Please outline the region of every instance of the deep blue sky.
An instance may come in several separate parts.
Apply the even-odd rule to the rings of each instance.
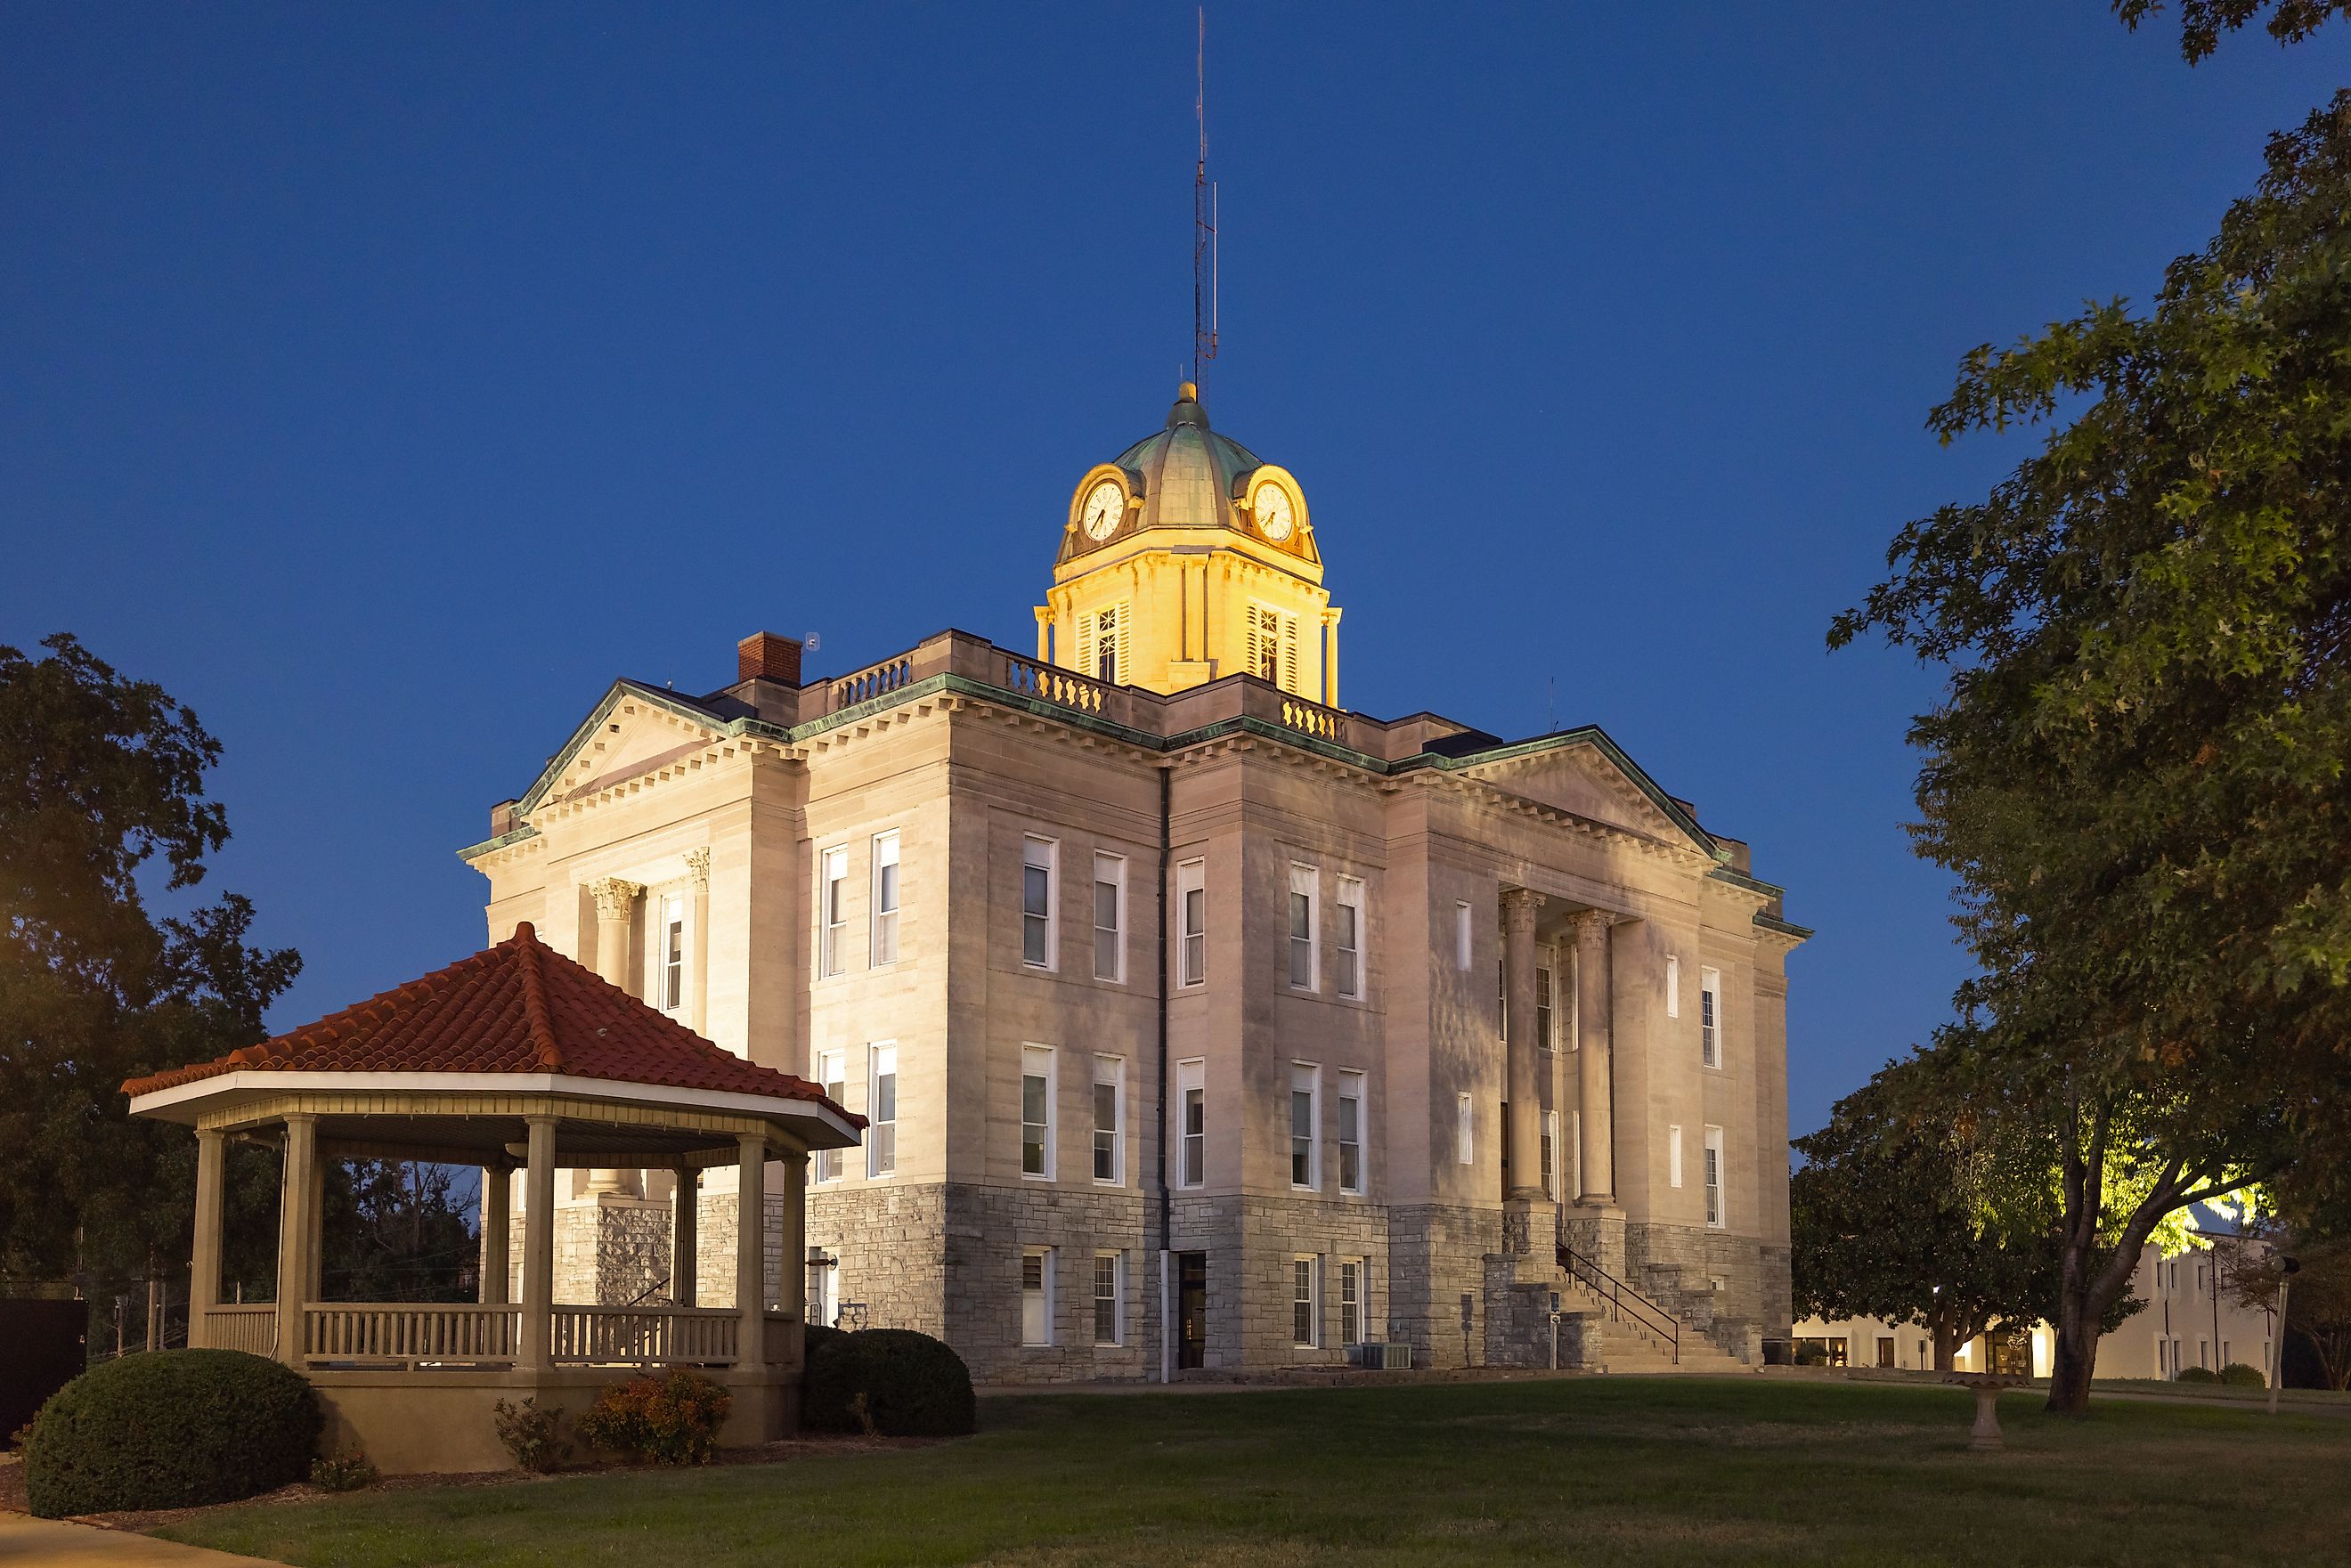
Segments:
[[[733,641],[754,629],[824,634],[813,673],[839,672],[952,624],[1025,647],[1075,478],[1161,422],[1189,342],[1192,8],[1092,4],[1056,8],[6,5],[0,17],[0,640],[25,646],[59,627],[190,703],[227,748],[214,781],[236,835],[210,883],[256,897],[266,939],[299,946],[308,967],[275,1021],[298,1023],[478,946],[484,883],[455,859],[621,672],[700,691],[731,680]],[[1959,972],[1944,880],[1908,855],[1906,718],[1934,689],[1900,654],[1823,651],[1829,617],[1865,591],[1904,519],[1982,488],[2021,448],[1938,448],[1921,427],[1962,352],[2116,293],[2141,298],[2258,172],[2260,145],[2343,79],[2349,29],[2286,53],[2253,34],[2191,72],[2164,32],[2124,33],[2099,0],[1963,5],[1215,6],[1210,17],[1213,159],[1224,189],[1224,352],[1208,386],[1214,422],[1302,479],[1344,622],[1343,696],[1376,716],[1428,707],[1511,735],[1561,723],[1599,722],[1711,825],[1744,837],[1816,938],[1792,960],[1792,1127],[1942,1019]]]

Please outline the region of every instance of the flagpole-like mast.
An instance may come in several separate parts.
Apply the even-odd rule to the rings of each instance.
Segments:
[[[1217,190],[1208,179],[1205,104],[1205,6],[1199,9],[1196,74],[1196,116],[1198,136],[1198,156],[1196,170],[1195,205],[1194,288],[1195,328],[1191,378],[1198,393],[1205,399],[1205,367],[1217,356]]]

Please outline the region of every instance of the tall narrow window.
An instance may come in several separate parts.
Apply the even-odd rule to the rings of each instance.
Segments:
[[[1180,914],[1181,949],[1179,983],[1186,986],[1202,984],[1206,977],[1206,930],[1205,862],[1196,860],[1182,863],[1176,868],[1177,893]]]
[[[659,970],[655,993],[663,1011],[676,1015],[684,1007],[685,898],[674,893],[661,899]]]
[[[1669,1126],[1667,1144],[1669,1186],[1679,1189],[1684,1184],[1682,1128],[1677,1124]]]
[[[1456,1136],[1458,1163],[1465,1166],[1474,1164],[1473,1115],[1473,1103],[1471,1094],[1465,1092],[1458,1094]]]
[[[1679,963],[1677,956],[1668,954],[1666,966],[1666,1013],[1668,1018],[1679,1018]]]
[[[1121,1058],[1099,1056],[1095,1059],[1092,1101],[1092,1167],[1094,1181],[1117,1185],[1123,1182],[1124,1166],[1123,1145],[1123,1061]]]
[[[820,1052],[817,1061],[817,1077],[823,1092],[837,1105],[846,1106],[845,1078],[845,1052],[837,1050]],[[842,1175],[842,1152],[837,1148],[814,1151],[811,1165],[811,1180],[827,1181],[837,1179]]]
[[[1099,853],[1094,856],[1093,899],[1094,974],[1097,979],[1117,983],[1123,980],[1123,934],[1125,894],[1125,860],[1119,856]]]
[[[877,1043],[870,1048],[869,1125],[865,1138],[869,1178],[893,1174],[895,1167],[895,1136],[897,1114],[896,1049],[893,1043]]]
[[[1538,963],[1535,972],[1536,1033],[1538,1048],[1548,1052],[1555,1048],[1555,1021],[1553,970],[1548,963]]]
[[[1293,1064],[1290,1101],[1290,1176],[1293,1187],[1319,1188],[1319,1097],[1320,1068],[1305,1064]]]
[[[1345,1260],[1339,1264],[1340,1319],[1343,1345],[1351,1347],[1363,1343],[1365,1339],[1365,1263],[1359,1260]]]
[[[1025,1177],[1053,1178],[1053,1053],[1048,1047],[1024,1046],[1022,1052],[1022,1171]]]
[[[872,962],[875,967],[894,963],[898,956],[898,925],[900,885],[900,834],[894,831],[876,836],[873,841]]]
[[[1289,920],[1290,924],[1290,984],[1294,988],[1311,990],[1317,988],[1317,962],[1316,897],[1320,874],[1314,867],[1294,864],[1290,869]]]
[[[1093,1340],[1097,1345],[1115,1345],[1122,1343],[1123,1254],[1115,1251],[1100,1251],[1095,1255],[1093,1284]]]
[[[1473,928],[1471,905],[1465,902],[1456,902],[1455,937],[1457,968],[1465,971],[1471,969],[1473,962]]]
[[[1723,1193],[1723,1129],[1708,1125],[1704,1131],[1704,1176],[1706,1223],[1710,1227],[1722,1228],[1726,1223]]]
[[[1248,666],[1250,672],[1282,689],[1295,693],[1301,692],[1299,629],[1297,616],[1260,604],[1251,606],[1246,618]]]
[[[1053,1250],[1049,1248],[1024,1248],[1021,1261],[1022,1316],[1022,1343],[1027,1346],[1045,1346],[1052,1343],[1051,1301],[1053,1282]]]
[[[1546,1111],[1541,1117],[1540,1160],[1540,1182],[1544,1192],[1557,1199],[1556,1173],[1556,1152],[1559,1114],[1554,1111]]]
[[[1181,1186],[1197,1188],[1205,1183],[1205,1119],[1204,1061],[1195,1061],[1178,1064],[1181,1126]]]
[[[1349,1194],[1361,1194],[1364,1189],[1363,1143],[1365,1074],[1351,1071],[1339,1073],[1337,1090],[1340,1190]]]
[[[1054,931],[1054,874],[1057,847],[1055,841],[1030,837],[1023,839],[1022,900],[1022,955],[1025,965],[1050,969],[1053,967]]]
[[[1701,1054],[1703,1066],[1718,1069],[1721,1063],[1720,1030],[1720,979],[1719,970],[1705,967],[1701,971],[1700,1007]]]
[[[841,974],[843,963],[842,938],[846,924],[845,898],[847,854],[846,846],[830,849],[823,852],[820,894],[820,969],[823,976]]]
[[[1314,1347],[1320,1343],[1320,1299],[1319,1260],[1315,1256],[1303,1255],[1293,1258],[1292,1281],[1293,1320],[1293,1343],[1300,1347]]]
[[[1364,885],[1360,879],[1343,876],[1338,879],[1332,914],[1333,924],[1332,936],[1337,972],[1335,983],[1338,996],[1353,998],[1362,995],[1362,960],[1360,952]]]

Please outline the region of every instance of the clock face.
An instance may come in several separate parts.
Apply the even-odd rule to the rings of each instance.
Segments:
[[[1294,528],[1294,516],[1291,503],[1286,492],[1278,485],[1268,483],[1256,489],[1253,505],[1254,511],[1261,534],[1270,541],[1280,544],[1290,536]]]
[[[1115,530],[1125,510],[1125,494],[1114,480],[1104,479],[1087,495],[1081,513],[1081,525],[1089,538],[1097,541],[1106,539]]]

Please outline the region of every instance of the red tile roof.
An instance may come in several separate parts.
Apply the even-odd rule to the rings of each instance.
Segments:
[[[236,1071],[473,1073],[552,1073],[633,1084],[802,1100],[829,1106],[855,1126],[865,1123],[827,1099],[818,1084],[737,1057],[540,943],[530,923],[521,923],[507,941],[319,1020],[209,1062],[183,1066],[124,1082],[121,1092],[132,1097]]]

